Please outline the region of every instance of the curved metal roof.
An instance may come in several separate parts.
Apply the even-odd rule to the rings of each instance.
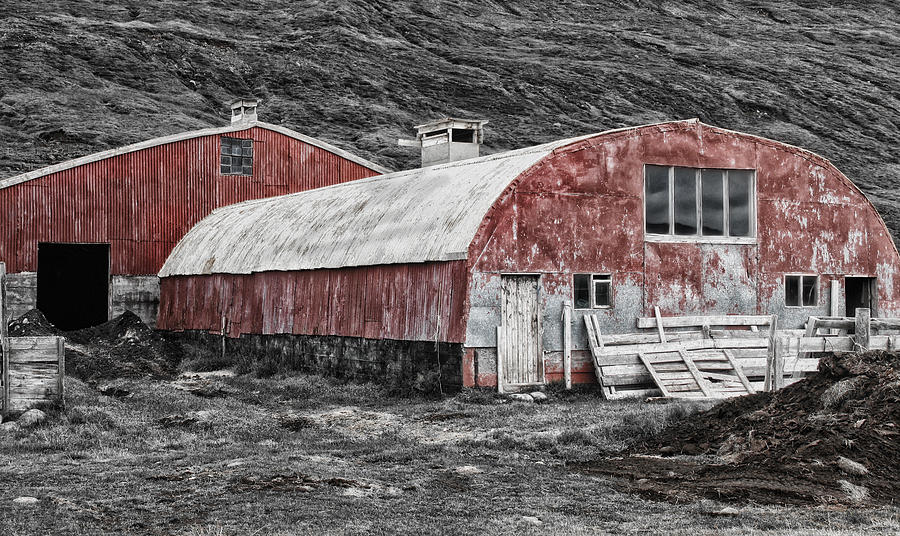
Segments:
[[[0,180],[0,189],[5,188],[79,166],[125,154],[170,143],[206,136],[225,134],[257,127],[276,132],[320,148],[363,166],[379,173],[388,173],[390,170],[330,144],[281,126],[257,121],[251,122],[198,130],[160,137],[117,148],[88,155],[10,177]]]
[[[469,245],[489,208],[515,178],[555,149],[582,139],[572,138],[534,147],[452,163],[388,174],[298,193],[245,202],[216,209],[188,232],[174,249],[161,270],[160,276],[281,271],[465,259]]]
[[[827,161],[805,150],[759,137],[703,125],[696,119],[612,130],[504,153],[441,165],[389,174],[283,196],[249,201],[216,209],[187,233],[174,249],[160,272],[160,277],[220,273],[244,274],[267,271],[286,271],[466,259],[468,248],[489,209],[510,183],[522,173],[555,150],[585,139],[667,125],[689,125],[733,133],[760,143],[773,144],[799,154]]]

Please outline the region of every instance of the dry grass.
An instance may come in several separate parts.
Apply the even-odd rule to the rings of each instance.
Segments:
[[[183,534],[188,535],[441,533],[478,534],[572,534],[669,532],[674,534],[763,533],[847,534],[900,531],[896,509],[834,511],[745,505],[736,517],[711,517],[708,506],[656,503],[615,491],[608,481],[569,470],[566,464],[620,450],[628,441],[650,433],[692,410],[677,404],[605,403],[589,392],[572,395],[553,393],[549,403],[540,405],[506,403],[491,393],[470,392],[439,401],[389,397],[375,385],[343,384],[313,376],[298,375],[261,380],[250,377],[216,379],[226,396],[202,399],[168,382],[119,381],[132,395],[111,399],[78,380],[68,379],[69,405],[43,426],[0,439],[0,534]],[[41,505],[28,509],[12,505],[12,499],[23,495],[39,497]],[[525,517],[539,518],[541,525],[532,524]]]

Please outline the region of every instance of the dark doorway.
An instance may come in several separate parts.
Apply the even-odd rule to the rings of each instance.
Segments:
[[[63,330],[71,330],[98,325],[108,320],[108,301],[110,260],[110,244],[39,243],[38,252],[37,307],[54,325]]]
[[[855,312],[857,308],[870,308],[872,317],[876,315],[876,278],[866,277],[845,277],[845,294],[846,316],[855,316]]]

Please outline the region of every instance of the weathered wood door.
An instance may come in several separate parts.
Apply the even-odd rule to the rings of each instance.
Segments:
[[[501,283],[502,291],[501,313],[502,323],[498,332],[498,372],[501,392],[506,387],[513,388],[544,383],[539,302],[538,289],[539,275],[503,275]]]

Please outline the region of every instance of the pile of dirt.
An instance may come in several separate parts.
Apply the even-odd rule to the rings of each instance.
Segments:
[[[897,502],[900,492],[895,483],[900,463],[900,352],[870,352],[829,356],[820,361],[819,372],[776,393],[764,393],[726,401],[705,412],[686,417],[649,440],[630,448],[623,457],[608,458],[583,465],[581,470],[613,476],[627,490],[671,501],[693,500],[702,497],[722,500],[801,504],[864,504]]]
[[[175,377],[183,352],[180,346],[149,327],[134,313],[127,311],[107,322],[98,326],[71,331],[61,331],[51,324],[39,310],[32,310],[9,323],[10,336],[37,336],[58,335],[66,338],[66,373],[86,381],[105,379],[147,377],[165,379]]]

